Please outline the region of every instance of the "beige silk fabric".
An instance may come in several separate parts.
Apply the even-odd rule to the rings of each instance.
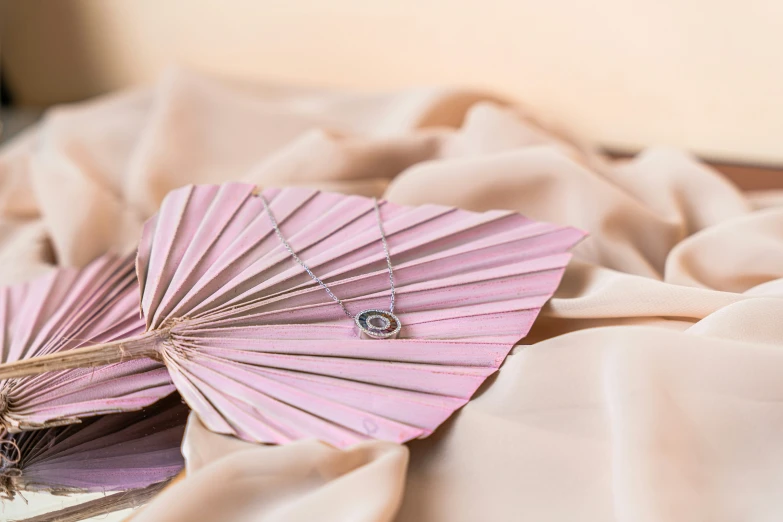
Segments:
[[[720,175],[683,152],[654,148],[627,162],[610,162],[585,142],[542,128],[526,111],[479,92],[420,90],[377,95],[246,85],[173,70],[151,88],[52,110],[38,127],[0,151],[0,281],[7,284],[46,271],[49,263],[80,266],[107,250],[132,250],[144,220],[153,213],[167,191],[185,184],[242,180],[265,186],[294,184],[383,197],[401,204],[441,203],[475,210],[514,209],[531,217],[584,228],[591,236],[581,244],[561,286],[529,335],[468,404],[429,438],[400,446],[376,442],[341,451],[310,440],[283,447],[256,446],[207,432],[193,416],[183,446],[189,472],[133,519],[140,522],[314,520],[397,521],[777,521],[783,519],[783,238],[782,192],[744,194]]]
[[[187,478],[167,488],[154,502],[133,518],[133,522],[178,520],[187,521],[311,521],[390,520],[402,499],[409,452],[405,446],[384,442],[362,443],[342,452],[313,440],[301,441],[284,446],[266,447],[262,455],[257,446],[207,431],[195,415],[191,415],[184,450],[188,457]],[[182,501],[195,494],[199,495],[197,502]]]

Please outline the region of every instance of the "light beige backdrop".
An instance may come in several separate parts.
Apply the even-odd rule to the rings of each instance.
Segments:
[[[679,146],[711,158],[754,163],[783,164],[783,103],[783,3],[778,0],[490,0],[230,0],[216,1],[168,0],[6,0],[4,47],[8,76],[23,102],[42,103],[78,98],[131,84],[151,81],[170,63],[188,64],[207,71],[253,79],[371,89],[430,84],[482,87],[525,102],[550,119],[602,145],[626,150],[661,144]]]

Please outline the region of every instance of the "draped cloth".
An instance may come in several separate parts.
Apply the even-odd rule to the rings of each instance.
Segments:
[[[382,197],[400,204],[440,203],[474,210],[513,209],[533,218],[584,228],[591,236],[578,248],[561,286],[532,330],[472,400],[430,437],[404,446],[374,441],[341,451],[309,439],[284,447],[254,445],[208,432],[192,415],[183,446],[188,474],[135,516],[134,522],[325,520],[380,521],[483,521],[487,520],[606,521],[774,521],[783,517],[783,309],[783,200],[775,193],[746,194],[688,153],[652,148],[627,161],[609,161],[589,142],[543,126],[526,109],[484,93],[424,88],[388,94],[364,94],[245,84],[172,70],[153,86],[49,111],[42,123],[0,150],[0,284],[21,281],[59,265],[80,266],[108,250],[132,251],[144,220],[154,212],[167,192],[184,184],[245,180],[264,186],[298,185]]]

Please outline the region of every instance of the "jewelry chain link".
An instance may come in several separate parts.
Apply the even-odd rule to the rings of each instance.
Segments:
[[[318,283],[335,302],[340,305],[343,311],[349,318],[354,319],[354,315],[350,313],[342,300],[338,298],[326,284],[304,263],[284,237],[267,201],[264,195],[259,192],[258,196],[261,198],[270,221],[277,236],[281,242],[293,258],[306,272],[314,281]],[[389,312],[393,314],[395,305],[395,289],[392,264],[389,250],[385,234],[383,227],[377,198],[373,198],[375,216],[380,232],[381,240],[387,264],[391,291],[390,304]]]

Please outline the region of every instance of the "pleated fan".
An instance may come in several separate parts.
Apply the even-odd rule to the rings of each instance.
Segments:
[[[142,488],[168,480],[180,471],[184,464],[180,447],[189,410],[176,393],[147,408],[138,411],[93,417],[77,424],[17,433],[0,433],[0,495],[11,499],[18,493],[27,491],[48,492],[59,494],[82,492],[100,492],[123,491]]]
[[[30,282],[0,289],[0,360],[4,363],[32,359],[42,355],[63,353],[81,346],[121,339],[144,333],[144,322],[138,311],[138,290],[132,257],[105,255],[83,269],[65,268],[57,270]],[[174,388],[164,367],[157,362],[142,359],[114,364],[96,369],[77,368],[14,379],[0,379],[0,427],[12,431],[41,428],[77,422],[81,417],[140,409],[173,392]]]
[[[106,362],[144,356],[163,360],[183,398],[211,430],[258,442],[280,444],[311,436],[341,447],[371,438],[401,442],[427,435],[469,400],[479,385],[500,366],[510,349],[527,333],[540,310],[556,289],[570,257],[569,249],[584,236],[580,230],[534,221],[509,211],[472,212],[438,205],[407,207],[381,201],[379,217],[387,238],[396,289],[396,314],[401,324],[398,339],[359,339],[354,323],[293,258],[280,240],[253,185],[229,184],[218,186],[188,186],[167,195],[158,214],[145,225],[136,261],[146,333],[123,342],[82,349],[55,363],[63,368],[100,354]],[[355,314],[365,310],[383,310],[389,306],[390,281],[372,199],[298,188],[264,190],[270,209],[293,250]],[[35,372],[27,362],[0,366],[0,377]]]

